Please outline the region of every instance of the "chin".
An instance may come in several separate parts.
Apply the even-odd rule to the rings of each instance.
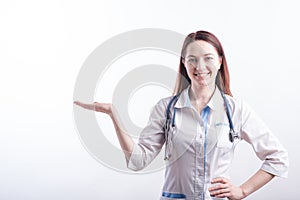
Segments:
[[[208,83],[206,82],[196,82],[193,84],[197,85],[202,86],[208,86]]]
[[[212,82],[209,80],[196,80],[192,81],[192,84],[200,86],[206,86],[206,87],[210,85],[211,85]]]

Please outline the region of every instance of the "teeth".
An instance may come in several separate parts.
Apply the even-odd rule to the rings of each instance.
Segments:
[[[197,76],[206,76],[208,74],[206,73],[198,73],[193,75]]]

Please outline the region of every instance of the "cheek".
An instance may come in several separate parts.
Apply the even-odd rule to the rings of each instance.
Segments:
[[[207,67],[213,72],[218,71],[220,68],[220,64],[218,63],[212,63],[214,62],[207,64]]]

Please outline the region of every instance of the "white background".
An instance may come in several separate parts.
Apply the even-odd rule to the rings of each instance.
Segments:
[[[254,0],[250,1],[160,1],[156,0],[98,1],[32,1],[0,1],[0,200],[70,199],[74,200],[119,199],[139,199],[150,200],[158,198],[163,181],[163,171],[144,175],[133,175],[120,173],[103,166],[88,153],[81,143],[73,121],[73,91],[76,78],[84,61],[95,48],[108,39],[123,32],[139,28],[164,28],[186,34],[198,30],[207,30],[215,34],[222,41],[230,68],[233,95],[247,101],[269,126],[287,149],[290,157],[289,179],[276,179],[247,199],[295,199],[299,195],[298,178],[300,164],[298,144],[299,138],[299,118],[296,114],[300,111],[299,57],[299,26],[297,21],[300,17],[296,1],[289,0],[275,1]],[[247,143],[241,143],[238,147],[232,170],[233,183],[240,184],[259,168],[260,163]],[[147,119],[148,112],[153,104],[165,91],[149,94],[149,87],[146,94],[137,93],[135,100],[136,108],[130,106],[130,116],[139,116],[143,124]],[[117,146],[111,123],[103,123],[102,128],[111,132],[104,133],[111,136]],[[144,96],[153,100],[141,103]],[[172,60],[177,66],[170,66],[177,70],[178,61]],[[152,62],[159,64],[160,60]],[[104,116],[103,120],[109,122]]]

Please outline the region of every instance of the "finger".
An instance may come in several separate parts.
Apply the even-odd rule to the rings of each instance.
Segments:
[[[73,103],[77,105],[81,102],[78,101],[74,101]]]
[[[217,177],[219,178],[214,178],[211,182],[211,184],[220,183],[224,184],[228,183],[228,180],[227,179],[222,177]]]
[[[74,104],[82,107],[84,103],[83,103],[79,101],[74,101]]]
[[[213,197],[219,198],[223,198],[230,197],[231,196],[230,192],[226,192],[228,193],[224,193],[216,195]]]
[[[210,195],[214,196],[221,195],[227,193],[231,192],[230,191],[230,189],[228,188],[224,188],[226,189],[221,189],[213,191],[210,192]]]
[[[212,191],[223,189],[228,188],[229,188],[229,184],[218,184],[218,185],[211,187],[207,190]]]
[[[225,188],[222,188],[210,190],[209,191],[211,195],[216,195],[228,192],[229,191],[230,191],[228,187],[223,187]]]
[[[82,108],[83,107],[90,110],[95,110],[95,105],[93,104],[82,104]]]
[[[76,101],[73,103],[86,109],[92,110],[95,110],[95,105],[93,104],[88,104],[77,101]]]

